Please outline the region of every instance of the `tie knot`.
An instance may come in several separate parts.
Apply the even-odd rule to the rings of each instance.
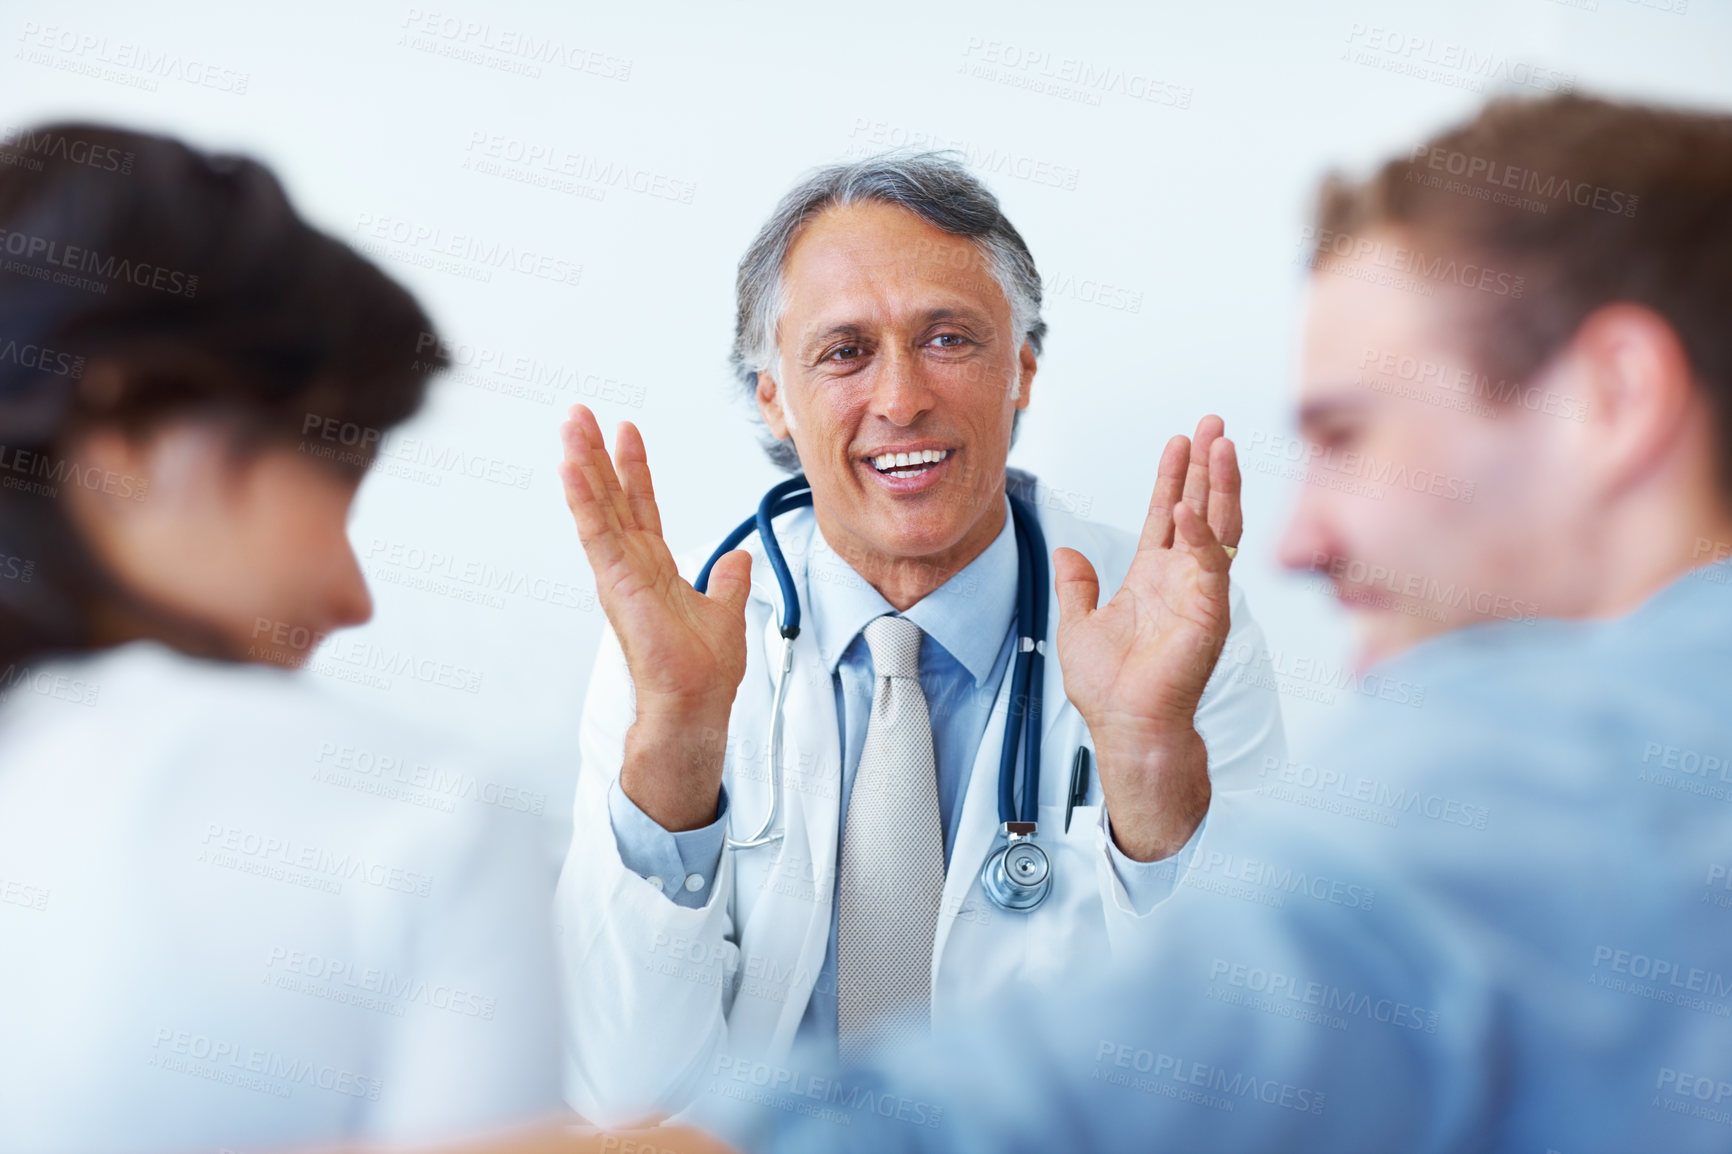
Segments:
[[[872,654],[876,676],[918,678],[919,656],[923,630],[912,621],[896,616],[880,616],[867,624],[863,632]]]

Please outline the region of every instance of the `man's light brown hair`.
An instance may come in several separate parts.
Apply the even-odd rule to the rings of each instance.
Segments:
[[[1520,296],[1465,292],[1476,340],[1469,350],[1479,371],[1514,381],[1527,378],[1564,347],[1585,319],[1602,305],[1622,301],[1644,304],[1669,321],[1680,339],[1698,382],[1710,395],[1720,436],[1722,473],[1732,485],[1732,371],[1732,117],[1570,95],[1534,100],[1511,98],[1494,100],[1470,121],[1440,134],[1360,182],[1332,174],[1322,183],[1316,220],[1319,238],[1392,229],[1428,252],[1444,252],[1523,279]]]

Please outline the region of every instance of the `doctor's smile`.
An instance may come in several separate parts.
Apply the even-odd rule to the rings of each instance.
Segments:
[[[899,446],[892,448],[876,449],[863,456],[863,461],[890,491],[897,493],[912,493],[924,491],[942,480],[945,471],[940,468],[957,451],[951,448],[940,448],[925,446]]]

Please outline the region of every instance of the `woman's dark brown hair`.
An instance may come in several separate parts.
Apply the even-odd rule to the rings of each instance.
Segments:
[[[97,644],[92,622],[127,596],[95,565],[68,517],[63,496],[68,485],[128,485],[149,500],[140,479],[96,477],[71,455],[78,434],[98,425],[136,432],[175,416],[206,415],[232,428],[236,452],[296,442],[315,419],[371,430],[364,447],[320,459],[334,469],[364,470],[380,433],[415,413],[437,361],[431,322],[411,295],[351,249],[304,222],[269,169],[248,158],[201,152],[173,139],[91,124],[57,123],[16,131],[0,142],[0,674],[42,654],[87,649]]]

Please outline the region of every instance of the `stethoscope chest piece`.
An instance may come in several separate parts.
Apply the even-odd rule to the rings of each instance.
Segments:
[[[992,853],[982,869],[981,883],[990,900],[996,905],[1007,910],[1022,911],[1033,909],[1046,899],[1052,887],[1051,863],[1045,850],[1033,839],[1035,824],[1027,822],[1006,822],[1003,829],[1007,841]]]

